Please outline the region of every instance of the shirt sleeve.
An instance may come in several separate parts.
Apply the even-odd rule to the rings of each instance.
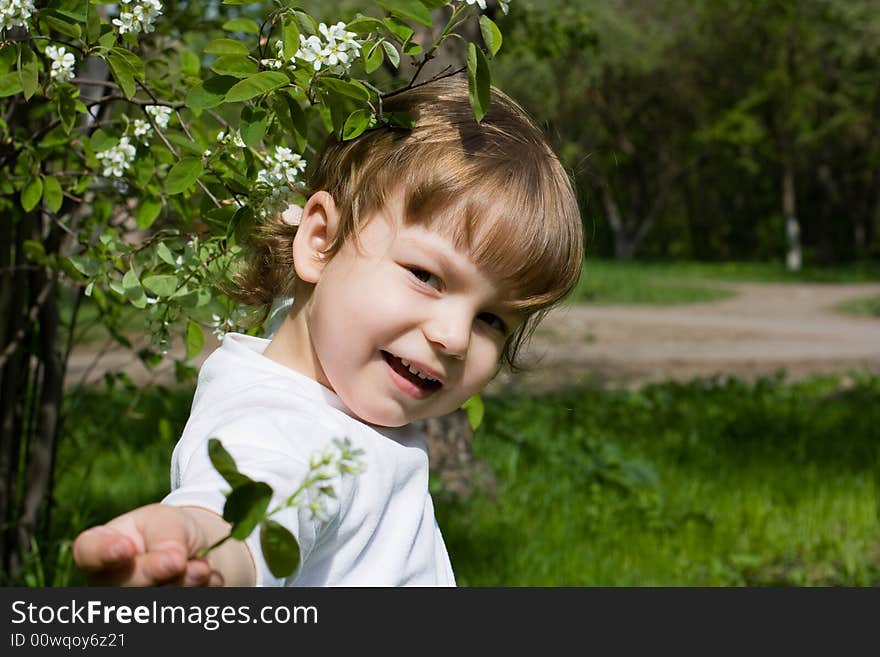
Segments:
[[[214,468],[208,455],[208,439],[217,437],[235,461],[239,471],[254,480],[267,483],[274,491],[269,507],[270,511],[283,503],[299,488],[309,473],[311,459],[332,447],[333,429],[315,422],[305,423],[301,417],[286,417],[269,414],[263,417],[248,417],[218,424],[206,432],[184,436],[174,451],[172,469],[173,474],[172,491],[161,501],[166,504],[203,506],[221,515],[230,486]],[[291,576],[284,578],[275,577],[269,569],[262,552],[258,526],[245,541],[254,559],[257,586],[289,586],[308,562],[309,556],[325,529],[339,513],[339,500],[348,496],[322,496],[324,512],[317,518],[308,507],[309,495],[304,495],[299,506],[285,509],[273,515],[272,519],[280,523],[296,537],[300,547],[300,568]],[[338,491],[340,483],[338,476],[328,482]]]

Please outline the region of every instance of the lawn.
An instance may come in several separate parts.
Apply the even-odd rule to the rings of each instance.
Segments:
[[[475,455],[492,473],[468,498],[455,498],[435,488],[437,512],[461,586],[575,586],[880,585],[880,403],[880,377],[816,378],[795,384],[777,378],[748,383],[733,380],[654,385],[638,392],[583,388],[559,395],[486,398],[486,417],[475,438]],[[167,491],[169,455],[188,413],[192,390],[155,388],[147,391],[91,389],[68,399],[68,414],[60,450],[52,535],[40,542],[40,559],[31,563],[27,584],[81,584],[81,576],[70,568],[69,541],[81,528],[105,520],[129,508],[159,499]],[[107,417],[115,418],[110,432]]]
[[[670,305],[700,303],[725,298],[733,293],[723,283],[746,282],[854,283],[880,281],[880,264],[864,263],[824,268],[808,267],[797,273],[788,272],[781,264],[729,262],[722,263],[678,262],[613,261],[588,258],[585,262],[579,283],[569,298],[568,302],[590,302],[600,304],[647,304]]]

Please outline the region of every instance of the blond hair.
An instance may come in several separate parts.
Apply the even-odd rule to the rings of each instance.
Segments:
[[[469,103],[466,81],[458,77],[435,81],[385,98],[382,112],[404,112],[412,118],[411,129],[390,126],[369,130],[354,140],[342,142],[331,139],[309,169],[308,185],[312,191],[325,190],[333,197],[340,214],[338,229],[326,253],[332,257],[350,238],[356,238],[365,220],[383,207],[397,190],[403,189],[405,222],[438,229],[511,290],[513,305],[528,318],[507,340],[501,360],[517,370],[516,355],[546,312],[576,285],[584,256],[581,218],[570,178],[535,123],[519,105],[497,89],[492,89],[490,109],[478,125]],[[275,299],[292,295],[295,282],[291,246],[296,229],[278,216],[259,227],[250,243],[252,254],[237,280],[237,298],[247,304],[268,307]]]

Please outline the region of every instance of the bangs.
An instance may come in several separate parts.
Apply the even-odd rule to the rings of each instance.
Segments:
[[[571,190],[558,190],[559,183],[567,187],[569,179],[538,171],[537,163],[525,167],[521,161],[512,166],[497,162],[492,166],[470,165],[463,170],[459,161],[459,166],[446,169],[450,175],[437,175],[439,166],[430,166],[420,172],[411,172],[405,185],[405,216],[408,224],[418,224],[442,234],[490,275],[509,289],[511,307],[525,315],[530,315],[552,305],[564,297],[576,284],[582,268],[582,252],[579,214],[570,217],[572,206],[559,200],[570,198]]]

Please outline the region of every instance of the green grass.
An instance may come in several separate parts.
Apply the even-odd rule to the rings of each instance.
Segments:
[[[460,585],[484,586],[765,585],[880,585],[880,377],[856,376],[849,378],[819,378],[795,384],[772,378],[749,384],[735,380],[659,384],[635,393],[585,388],[563,394],[486,399],[486,417],[475,437],[475,456],[489,467],[495,481],[483,481],[472,495],[461,500],[436,490],[437,513]],[[68,414],[61,443],[52,534],[41,539],[41,563],[32,565],[26,582],[79,585],[83,577],[70,568],[69,542],[80,530],[134,507],[160,499],[167,492],[170,453],[189,412],[192,390],[153,388],[145,391],[92,389],[68,400]]]
[[[671,305],[707,302],[724,298],[733,294],[724,284],[736,282],[760,282],[842,283],[880,281],[880,265],[868,262],[830,268],[809,267],[798,273],[789,272],[780,264],[727,262],[729,263],[613,261],[587,258],[581,278],[568,302],[590,302],[600,304],[648,304]]]
[[[876,317],[880,317],[880,296],[871,296],[851,300],[840,304],[835,308],[841,312],[861,316]]]
[[[752,384],[736,381],[656,385],[639,392],[585,390],[538,398],[487,399],[487,417],[476,438],[475,455],[490,465],[498,480],[465,500],[441,499],[437,513],[462,586],[583,586],[880,585],[880,443],[878,439],[880,378],[866,378],[844,385],[832,378],[790,385],[775,379]]]

